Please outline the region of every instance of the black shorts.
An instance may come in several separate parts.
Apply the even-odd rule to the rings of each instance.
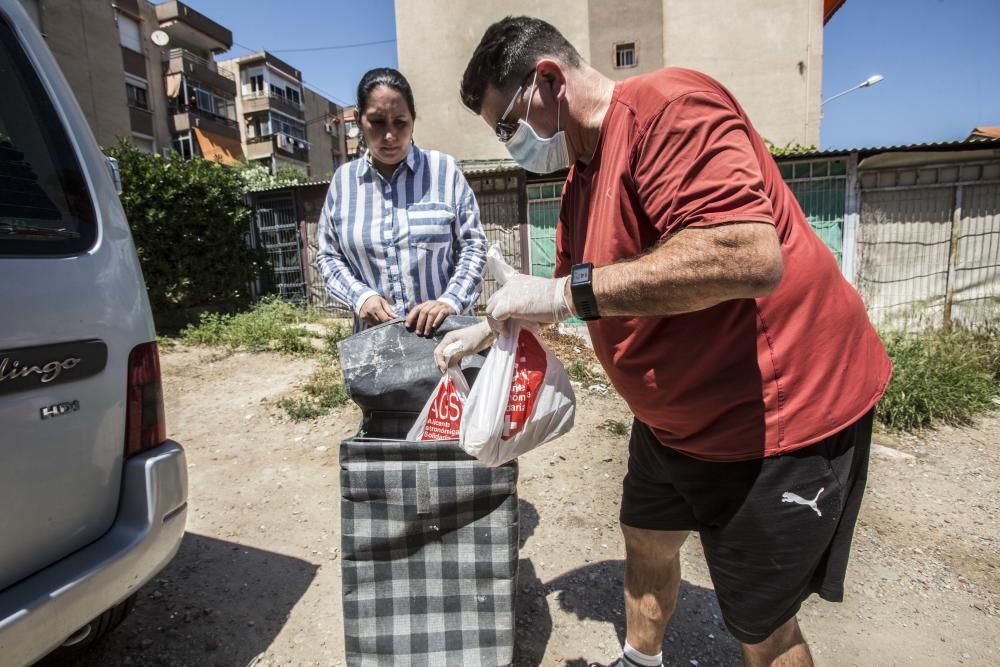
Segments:
[[[662,445],[645,425],[635,419],[630,440],[628,471],[624,481],[620,519],[624,525],[642,529],[673,531],[699,530],[709,570],[726,625],[736,638],[746,644],[759,643],[798,612],[802,602],[813,592],[830,601],[841,601],[851,542],[866,482],[874,410],[854,424],[820,442],[784,455],[744,462],[711,462],[694,459]]]

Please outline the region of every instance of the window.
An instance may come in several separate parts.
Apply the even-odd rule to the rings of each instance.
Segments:
[[[634,42],[629,42],[615,45],[615,68],[622,68],[635,67],[637,64],[636,49]]]
[[[0,90],[4,91],[4,102],[0,106],[0,254],[60,255],[83,252],[93,244],[97,235],[96,216],[84,174],[64,128],[33,68],[9,25],[0,18]]]
[[[305,127],[301,122],[286,116],[276,113],[272,113],[270,119],[270,125],[272,133],[282,133],[295,138],[301,139],[305,139]]]
[[[260,117],[255,117],[246,123],[248,138],[254,139],[265,136],[267,133],[267,120],[262,124]]]
[[[185,159],[192,159],[196,154],[193,148],[195,144],[192,140],[190,132],[177,136],[174,140],[174,149]]]
[[[128,106],[144,110],[149,110],[147,91],[145,87],[138,83],[126,82],[126,87]]]
[[[264,79],[262,74],[249,76],[250,92],[258,94],[264,92]]]
[[[298,90],[291,87],[286,87],[286,98],[296,104],[300,104],[300,96]]]
[[[121,46],[140,53],[143,52],[140,32],[139,23],[133,19],[119,13],[117,17],[119,30],[120,42]]]
[[[230,121],[235,124],[236,119],[235,100],[218,95],[192,82],[187,81],[188,97],[188,109],[193,108],[205,113]]]

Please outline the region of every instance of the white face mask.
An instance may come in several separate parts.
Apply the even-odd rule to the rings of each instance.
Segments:
[[[518,127],[505,144],[512,158],[523,168],[534,173],[546,174],[570,167],[570,159],[565,130],[560,130],[561,100],[557,112],[557,132],[550,138],[540,138],[527,121],[530,111],[531,101],[537,77],[537,71],[529,89],[529,104],[524,119],[518,121]]]

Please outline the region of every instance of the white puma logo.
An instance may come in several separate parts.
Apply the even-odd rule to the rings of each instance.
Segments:
[[[820,495],[824,490],[824,488],[820,488],[813,500],[807,500],[796,494],[791,492],[783,492],[781,500],[785,503],[793,503],[810,506],[821,518],[822,514],[821,512],[816,505]]]

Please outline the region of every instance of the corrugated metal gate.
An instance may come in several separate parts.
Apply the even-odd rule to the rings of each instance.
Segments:
[[[848,177],[848,161],[842,157],[837,159],[823,159],[795,162],[781,162],[779,166],[782,176],[796,198],[809,223],[835,256],[839,266],[843,264],[844,223]]]
[[[302,250],[294,196],[288,191],[273,194],[263,193],[257,195],[253,211],[253,218],[258,244],[269,260],[273,290],[284,300],[299,303],[306,303],[306,286],[304,276],[302,258]]]
[[[527,212],[529,235],[529,258],[531,275],[546,277],[552,277],[555,268],[556,234],[557,223],[560,210],[561,194],[564,181],[527,184]]]
[[[893,167],[860,171],[861,203],[857,243],[858,268],[855,283],[868,308],[874,322],[891,326],[946,326],[954,322],[972,326],[1000,318],[1000,159]]]

